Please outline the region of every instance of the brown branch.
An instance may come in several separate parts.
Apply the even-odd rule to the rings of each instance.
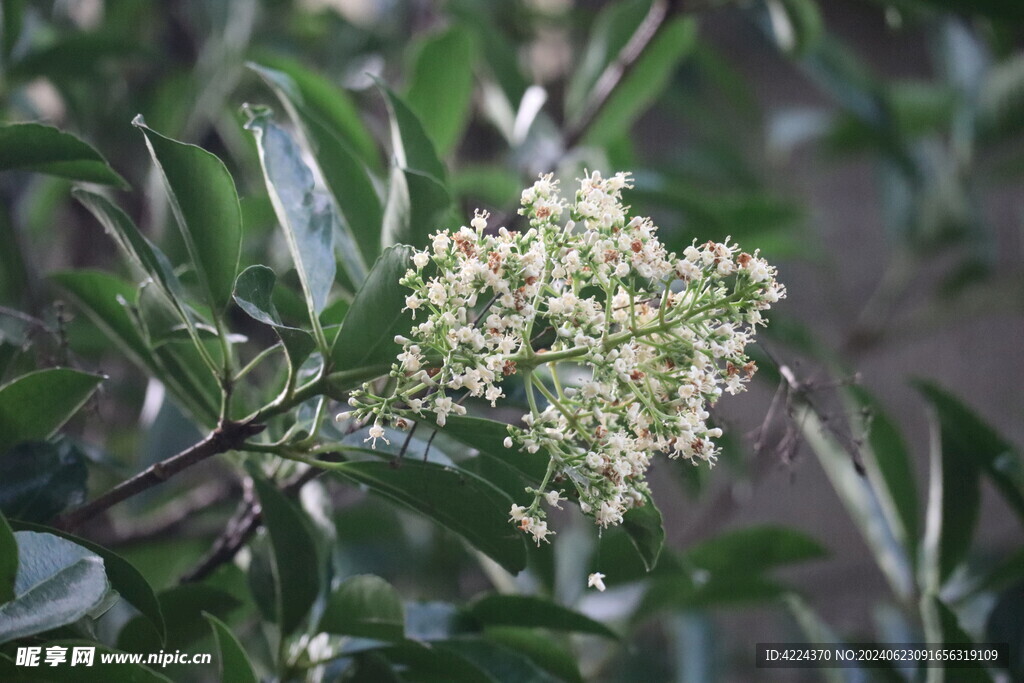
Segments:
[[[68,531],[73,530],[117,504],[163,482],[184,470],[214,455],[234,450],[243,444],[248,438],[261,432],[266,428],[263,424],[228,422],[215,429],[208,437],[179,453],[153,465],[131,478],[116,486],[92,501],[55,519],[52,526]]]
[[[667,24],[667,20],[672,14],[681,10],[683,3],[679,0],[656,0],[634,33],[612,62],[608,64],[597,80],[579,115],[565,128],[564,147],[568,150],[578,144],[604,108],[619,85],[632,71],[645,51]]]

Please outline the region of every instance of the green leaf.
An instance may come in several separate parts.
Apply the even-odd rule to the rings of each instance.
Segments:
[[[484,672],[494,681],[509,682],[517,681],[535,683],[555,683],[556,679],[549,675],[523,654],[493,642],[484,639],[471,637],[461,637],[439,642],[434,644],[435,649],[454,653]]]
[[[824,28],[820,11],[815,0],[766,0],[769,21],[777,43],[784,52],[794,56],[802,56],[814,49],[821,40]]]
[[[428,645],[409,640],[403,643],[376,650],[389,661],[400,666],[406,679],[420,683],[450,683],[455,680],[461,683],[493,683],[497,680],[489,675],[455,651],[436,647],[434,643]]]
[[[491,594],[476,601],[467,608],[468,614],[486,626],[507,626],[537,628],[594,634],[613,639],[619,639],[618,635],[602,624],[572,610],[540,597],[516,595],[503,595]]]
[[[138,616],[128,622],[118,634],[117,643],[119,649],[131,652],[149,652],[181,650],[187,649],[207,634],[205,616],[207,612],[223,619],[241,605],[240,601],[229,593],[213,586],[200,584],[183,584],[163,591],[157,596],[166,628],[166,641],[162,640],[155,626],[145,616]]]
[[[74,136],[52,127],[34,123],[0,124],[0,170],[17,170],[32,171],[82,181],[114,186],[120,188],[129,188],[128,183],[110,167],[106,160],[92,147]]]
[[[58,640],[46,642],[45,646],[58,646],[68,648],[69,657],[75,647],[94,648],[94,666],[76,666],[62,665],[54,667],[46,666],[38,668],[29,668],[15,665],[15,661],[0,653],[0,679],[8,683],[21,683],[25,681],[42,681],[46,683],[109,683],[113,681],[120,683],[172,683],[170,679],[140,664],[128,663],[112,663],[99,665],[105,655],[123,654],[123,650],[117,650],[91,640]]]
[[[241,211],[234,181],[222,161],[202,148],[165,137],[146,126],[139,115],[133,122],[144,134],[153,159],[162,176],[169,201],[184,240],[207,304],[217,314],[223,311],[229,302],[239,263],[242,231]]]
[[[413,251],[409,246],[397,245],[385,250],[374,265],[355,297],[335,342],[331,355],[335,368],[342,371],[359,369],[369,366],[379,366],[383,368],[381,374],[386,374],[400,351],[400,346],[394,342],[394,336],[408,333],[414,323],[410,314],[401,310],[405,307],[406,290],[399,282],[411,265]]]
[[[939,422],[944,454],[948,452],[950,457],[971,463],[991,479],[996,488],[1020,519],[1024,522],[1024,469],[1019,451],[959,400],[933,383],[919,381],[914,384],[936,411]]]
[[[743,575],[734,574],[724,577],[714,575],[695,577],[680,574],[658,579],[652,583],[635,613],[638,618],[646,618],[658,611],[671,610],[688,610],[742,606],[776,600],[786,593],[786,589],[776,582],[755,573]]]
[[[868,433],[866,447],[862,449],[862,457],[869,476],[875,486],[879,500],[897,538],[907,549],[911,559],[916,555],[913,551],[919,539],[918,496],[910,456],[899,432],[876,400],[860,387],[850,387],[850,394],[861,411],[869,411],[870,417],[863,426]]]
[[[422,123],[427,135],[437,146],[440,153],[445,154],[451,151],[459,140],[468,120],[472,93],[474,55],[472,34],[462,26],[455,25],[438,34],[427,37],[423,42],[415,47],[415,56],[410,73],[410,87],[406,94],[406,102]]]
[[[306,68],[298,62],[279,56],[261,55],[260,60],[263,65],[248,64],[255,70],[277,90],[298,108],[307,122],[315,121],[318,127],[343,140],[347,148],[351,149],[361,161],[374,171],[381,170],[380,155],[373,136],[362,121],[355,105],[344,89],[322,76]]]
[[[104,602],[110,587],[104,572],[103,560],[95,554],[71,542],[53,535],[20,530],[14,534],[17,541],[19,562],[14,589],[15,599],[0,606],[0,643],[53,629],[83,618]]]
[[[316,162],[326,185],[330,190],[347,227],[360,250],[364,264],[372,263],[379,254],[381,241],[380,237],[383,211],[380,199],[364,164],[367,160],[365,151],[362,159],[353,151],[352,136],[343,135],[341,128],[321,106],[317,106],[319,96],[332,97],[335,89],[328,83],[318,81],[319,77],[303,72],[300,67],[294,65],[289,73],[250,63],[249,67],[258,73],[277,95],[294,123],[303,133],[302,142]],[[365,134],[374,168],[379,164],[372,138]],[[313,78],[317,86],[310,93],[309,78]],[[345,100],[345,107],[352,106]]]
[[[397,468],[386,462],[368,461],[340,463],[331,469],[340,476],[363,485],[394,502],[420,513],[461,536],[468,542],[512,573],[522,570],[526,564],[525,537],[506,521],[513,500],[485,480],[467,472],[429,462],[404,460]]]
[[[780,526],[758,525],[727,532],[705,541],[688,550],[683,557],[683,562],[720,576],[732,572],[747,573],[767,571],[779,566],[825,557],[828,553],[818,542],[799,531]]]
[[[141,233],[128,216],[117,206],[104,197],[77,187],[71,194],[90,211],[103,226],[108,235],[112,238],[130,263],[157,282],[169,297],[181,297],[182,287],[172,265],[165,255]]]
[[[11,519],[46,522],[69,507],[83,503],[86,497],[88,472],[84,455],[70,441],[62,440],[57,443],[34,441],[23,442],[0,455],[0,509]]]
[[[867,481],[856,472],[851,455],[820,420],[814,412],[805,406],[800,406],[794,416],[796,424],[800,425],[805,439],[814,452],[825,473],[850,516],[855,523],[895,594],[908,600],[914,591],[912,565],[907,549],[900,545],[876,494]]]
[[[377,85],[384,97],[389,116],[391,133],[392,151],[396,166],[402,169],[414,170],[431,177],[444,185],[446,174],[444,166],[438,157],[434,146],[416,115],[411,111],[404,101],[382,82],[378,80]]]
[[[264,523],[269,534],[273,553],[273,568],[276,590],[276,608],[278,621],[283,633],[288,634],[301,624],[319,593],[321,580],[320,564],[315,543],[304,516],[291,500],[286,498],[276,486],[259,476],[253,478],[261,505]]]
[[[443,227],[452,207],[451,196],[442,184],[427,174],[396,166],[392,169],[387,199],[382,219],[381,242],[383,247],[399,244],[406,244],[423,249],[430,243],[429,235]]]
[[[13,532],[5,517],[0,513],[0,605],[15,599],[15,583],[18,566],[18,560],[19,556],[17,542]]]
[[[240,273],[235,284],[234,299],[241,309],[254,319],[270,326],[274,329],[286,350],[293,372],[297,371],[305,360],[315,348],[315,343],[308,332],[282,324],[272,298],[276,281],[276,276],[271,268],[261,265],[253,265]]]
[[[203,612],[203,615],[212,628],[220,655],[220,675],[219,680],[223,683],[258,683],[259,679],[256,675],[245,651],[230,629],[220,620],[211,614]]]
[[[65,532],[40,525],[15,520],[14,527],[19,530],[47,533],[60,537],[81,546],[102,558],[107,578],[114,589],[126,600],[149,620],[163,638],[165,634],[164,620],[158,599],[149,583],[135,566],[113,551],[99,545]]]
[[[336,265],[334,254],[334,229],[337,218],[328,199],[315,191],[314,176],[301,158],[301,151],[289,135],[272,121],[268,113],[252,111],[246,127],[255,135],[268,191],[287,243],[304,292],[311,322],[318,325],[318,316],[325,306],[335,277]]]
[[[668,21],[644,51],[632,70],[624,76],[597,116],[588,127],[582,141],[590,145],[603,145],[617,138],[623,130],[628,130],[639,116],[645,112],[664,90],[682,59],[692,51],[696,43],[696,23],[692,18],[680,17]]]
[[[507,627],[488,627],[485,631],[485,639],[518,653],[527,658],[542,670],[567,683],[584,683],[577,662],[573,655],[548,636],[530,629]]]
[[[359,575],[347,579],[336,588],[329,597],[318,627],[321,632],[390,641],[401,641],[404,637],[404,611],[399,594],[388,582],[374,575]]]
[[[643,562],[647,571],[651,571],[657,564],[659,557],[664,546],[665,534],[660,511],[649,496],[645,494],[643,505],[629,510],[623,515],[622,526]]]
[[[152,355],[146,342],[140,334],[124,305],[136,300],[137,288],[106,272],[90,270],[75,270],[54,273],[50,277],[86,314],[91,321],[124,353],[135,363],[151,372],[155,372]]]
[[[83,406],[103,380],[103,376],[66,368],[51,368],[28,373],[0,387],[0,453],[22,441],[48,439]]]
[[[482,456],[499,461],[503,464],[516,470],[530,483],[536,486],[542,481],[548,465],[549,457],[546,451],[540,450],[536,453],[531,453],[514,449],[505,448],[503,441],[509,434],[507,424],[482,418],[452,415],[448,417],[445,426],[440,429],[444,434],[479,451]]]

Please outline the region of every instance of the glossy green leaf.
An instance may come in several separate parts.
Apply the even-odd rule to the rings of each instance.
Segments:
[[[260,55],[260,65],[250,64],[264,79],[273,79],[272,87],[284,94],[302,113],[306,121],[315,121],[320,127],[343,140],[362,162],[375,172],[381,169],[381,157],[373,136],[360,117],[355,104],[344,89],[321,75],[310,70],[300,63],[280,56]]]
[[[126,600],[149,620],[163,639],[165,632],[164,621],[159,602],[150,584],[135,566],[113,551],[104,547],[66,532],[18,520],[12,525],[18,530],[32,531],[51,534],[72,542],[99,556],[103,561],[107,578],[113,588]]]
[[[229,302],[239,263],[242,231],[241,211],[234,181],[222,161],[214,155],[196,146],[180,142],[164,136],[147,127],[140,116],[132,123],[143,131],[154,162],[160,171],[171,207],[177,221],[207,304],[217,313],[222,312]]]
[[[51,368],[32,372],[17,378],[0,388],[0,453],[22,441],[48,439],[83,406],[103,380],[103,376],[67,368]]]
[[[318,84],[313,93],[309,93],[309,81],[295,74],[302,74],[301,67],[293,67],[289,73],[250,63],[250,68],[257,72],[278,96],[293,122],[304,133],[302,141],[319,167],[320,173],[334,198],[347,228],[358,245],[365,265],[372,263],[379,254],[383,207],[366,167],[367,156],[360,158],[350,145],[353,141],[352,136],[342,135],[341,129],[329,114],[316,104],[320,93],[327,94],[332,87],[325,82]],[[370,153],[376,162],[377,151],[367,132]]]
[[[4,515],[0,513],[0,605],[15,599],[15,583],[19,556],[16,538]]]
[[[503,595],[493,594],[484,597],[469,605],[467,611],[469,615],[486,626],[506,626],[536,628],[545,628],[553,630],[595,634],[608,638],[617,639],[617,634],[599,622],[544,598],[524,595]]]
[[[0,170],[17,170],[32,171],[82,181],[128,188],[127,182],[111,168],[105,159],[92,147],[71,134],[60,131],[56,128],[36,123],[16,123],[0,125]]]
[[[335,277],[336,265],[334,254],[334,230],[337,219],[330,201],[324,196],[316,192],[313,174],[302,159],[301,150],[287,133],[273,122],[267,112],[252,113],[246,126],[255,136],[268,191],[287,243],[304,292],[311,320],[316,324],[319,314],[325,306]]]
[[[400,346],[394,342],[394,336],[407,334],[414,322],[409,311],[403,312],[407,289],[398,283],[410,267],[413,251],[409,246],[397,245],[385,250],[373,267],[356,296],[337,337],[331,355],[335,369],[342,371],[354,370],[370,366],[381,366],[381,374],[386,374],[400,351]]]
[[[49,277],[84,311],[89,319],[124,353],[138,365],[151,371],[154,367],[151,352],[124,305],[135,301],[138,292],[134,286],[109,273],[91,270],[75,270],[55,273]]]
[[[452,204],[451,196],[443,185],[429,175],[397,166],[392,169],[387,199],[382,219],[381,238],[383,248],[400,243],[423,249],[430,243],[429,235],[446,227],[444,223],[450,212]]]
[[[385,580],[373,575],[359,575],[347,579],[331,593],[319,623],[319,630],[335,634],[389,641],[401,641],[404,637],[404,609],[398,592]]]
[[[588,127],[583,137],[583,143],[593,145],[606,144],[630,128],[637,118],[645,112],[664,90],[681,61],[692,51],[696,43],[696,24],[692,18],[679,17],[668,20],[637,61],[633,69],[624,76],[597,116]]]
[[[219,618],[207,613],[202,613],[209,623],[215,636],[220,657],[220,675],[219,680],[223,683],[258,683],[259,681],[245,651],[238,640],[229,628]]]
[[[0,455],[0,510],[11,519],[44,522],[49,520],[66,509],[84,503],[86,496],[88,473],[85,456],[70,441],[62,440],[57,443],[38,441],[22,442]]]
[[[717,575],[724,575],[734,572],[746,573],[767,571],[776,567],[825,557],[828,553],[817,541],[797,530],[779,526],[759,525],[726,532],[702,542],[686,551],[683,557],[683,563]]]
[[[410,86],[406,94],[406,101],[409,107],[419,118],[428,136],[436,145],[441,155],[450,152],[460,139],[469,117],[473,83],[473,35],[463,27],[454,25],[438,34],[430,36],[414,49],[415,55],[410,74]]]
[[[91,640],[59,640],[46,642],[45,646],[58,646],[67,648],[68,660],[75,647],[94,649],[93,666],[78,665],[72,666],[65,664],[53,667],[48,666],[32,667],[16,666],[15,661],[0,653],[0,679],[8,683],[18,683],[40,681],[46,683],[109,683],[113,681],[120,683],[171,683],[171,679],[141,664],[127,663],[118,663],[100,664],[104,655],[121,655],[124,651],[111,648]]]
[[[302,623],[319,592],[321,579],[320,563],[312,534],[302,513],[279,489],[267,480],[257,476],[254,481],[262,510],[264,524],[269,534],[273,552],[273,568],[276,590],[276,609],[278,621],[283,633],[291,633]]]
[[[523,535],[508,523],[508,512],[513,500],[485,480],[467,472],[429,462],[405,460],[397,468],[386,462],[371,461],[347,462],[336,466],[332,471],[345,478],[362,485],[394,502],[420,513],[461,536],[473,546],[493,559],[508,571],[515,573],[526,567],[526,552]]]
[[[276,277],[272,269],[262,265],[256,265],[248,267],[238,276],[235,287],[234,298],[239,307],[251,317],[273,328],[284,346],[293,370],[297,370],[315,348],[315,343],[308,332],[282,324],[273,299]]]
[[[647,571],[651,571],[656,565],[664,547],[665,535],[660,511],[649,496],[645,495],[645,503],[641,506],[630,509],[623,516],[622,526],[643,562]]]
[[[103,559],[82,547],[53,535],[20,530],[14,534],[17,541],[19,562],[14,589],[15,599],[0,606],[0,643],[47,631],[83,618],[104,602],[110,587],[104,572]]]
[[[378,86],[384,97],[389,116],[391,133],[392,152],[396,165],[402,169],[414,170],[431,177],[441,183],[445,182],[446,174],[444,166],[438,157],[434,146],[417,117],[409,108],[404,101],[382,82],[378,81]]]

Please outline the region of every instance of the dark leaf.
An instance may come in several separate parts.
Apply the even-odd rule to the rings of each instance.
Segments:
[[[430,175],[397,166],[392,169],[387,199],[383,213],[381,234],[382,246],[386,247],[396,244],[406,244],[419,248],[427,247],[430,234],[442,229],[451,209],[451,198],[446,188]]]
[[[0,605],[15,599],[15,583],[19,556],[16,538],[10,526],[4,516],[0,513]]]
[[[104,158],[92,147],[74,136],[52,127],[34,123],[0,124],[0,170],[16,170],[33,171],[76,180],[128,188],[127,182],[111,168]]]
[[[47,439],[51,436],[82,407],[103,380],[103,376],[67,368],[51,368],[32,372],[17,378],[0,388],[0,453],[22,441]]]
[[[540,597],[517,595],[486,595],[468,606],[468,613],[478,621],[487,626],[506,626],[536,628],[545,628],[558,631],[567,631],[596,634],[607,638],[618,639],[617,635],[604,625],[572,610]]]
[[[79,449],[66,439],[55,443],[35,441],[21,443],[0,456],[0,508],[9,518],[27,521],[46,522],[69,507],[81,504],[85,501],[88,472],[85,458]]]
[[[220,655],[220,675],[219,680],[223,683],[258,683],[259,679],[256,675],[245,651],[231,630],[219,618],[207,613],[202,613],[213,630]]]
[[[628,510],[623,517],[622,526],[630,539],[648,571],[652,570],[656,565],[664,545],[665,535],[660,511],[649,496],[645,496],[645,504]]]
[[[401,641],[404,636],[404,612],[400,596],[392,586],[381,578],[371,575],[359,575],[347,579],[336,588],[329,597],[318,627],[320,631],[336,634],[390,641]]]
[[[427,135],[421,123],[402,99],[383,83],[378,81],[378,86],[384,97],[390,118],[392,151],[396,165],[402,169],[414,170],[426,175],[443,184],[446,177],[445,167],[438,158],[434,145]]]

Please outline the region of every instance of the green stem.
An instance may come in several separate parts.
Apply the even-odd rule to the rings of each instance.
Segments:
[[[259,353],[234,376],[234,381],[236,383],[242,379],[264,360],[275,352],[284,349],[283,344],[278,343],[266,348]]]

